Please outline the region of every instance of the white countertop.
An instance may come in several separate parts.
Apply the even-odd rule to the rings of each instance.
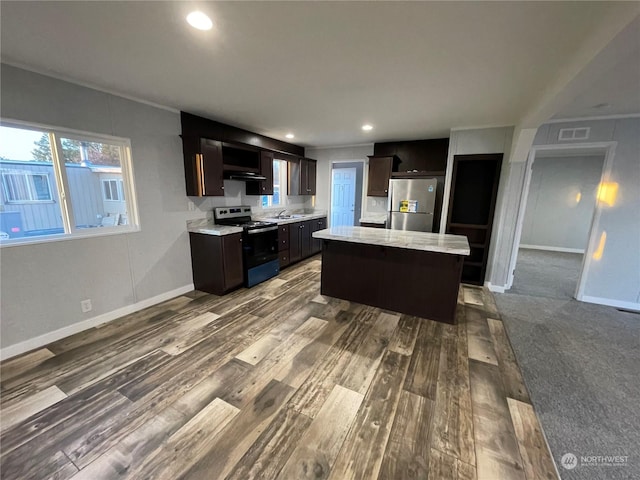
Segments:
[[[387,214],[385,213],[381,213],[376,214],[366,214],[360,218],[359,222],[364,223],[381,224],[385,224],[387,219]]]
[[[215,224],[212,220],[206,219],[198,219],[196,220],[191,220],[187,222],[187,228],[188,232],[220,236],[238,233],[240,233],[244,230],[240,227]],[[279,225],[284,224],[289,224],[309,220],[322,218],[327,216],[326,212],[324,213],[302,214],[296,214],[296,218],[278,219],[272,217],[253,215],[254,220],[268,221]]]
[[[220,236],[238,233],[240,233],[244,230],[240,227],[215,224],[210,219],[200,219],[198,220],[192,220],[187,222],[187,230],[192,233],[199,233]]]
[[[366,227],[339,226],[321,230],[313,233],[313,238],[383,246],[460,255],[469,255],[470,251],[468,240],[465,236],[457,235],[385,229]]]

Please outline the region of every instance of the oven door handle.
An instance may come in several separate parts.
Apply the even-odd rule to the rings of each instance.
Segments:
[[[256,229],[246,231],[248,235],[252,235],[254,234],[278,230],[278,226],[276,225],[277,226],[273,226]]]

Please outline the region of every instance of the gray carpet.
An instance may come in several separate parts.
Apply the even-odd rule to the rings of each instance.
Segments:
[[[540,419],[562,478],[591,480],[612,479],[640,479],[640,315],[620,312],[613,308],[567,300],[505,293],[495,295],[497,304],[519,363],[535,409]],[[590,455],[625,455],[629,456],[627,466],[580,466],[568,471],[559,464],[564,453],[573,453],[578,457]]]
[[[574,297],[580,271],[582,267],[583,254],[545,251],[520,248],[518,254],[513,285],[509,292],[526,295],[541,296],[549,298],[569,299]]]

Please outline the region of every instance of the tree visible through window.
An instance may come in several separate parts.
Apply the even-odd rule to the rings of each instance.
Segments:
[[[0,172],[1,176],[0,221],[0,238],[4,241],[14,243],[34,237],[58,234],[81,235],[89,229],[104,227],[126,229],[126,225],[137,223],[130,172],[128,140],[67,131],[63,133],[53,129],[40,129],[27,126],[9,125],[3,122],[0,126]],[[118,219],[115,223],[107,220]]]

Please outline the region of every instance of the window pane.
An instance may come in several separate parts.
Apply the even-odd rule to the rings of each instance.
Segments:
[[[0,126],[0,169],[2,180],[2,210],[0,214],[0,238],[14,238],[38,236],[64,232],[62,219],[55,181],[49,137],[47,132],[37,130]]]
[[[280,185],[280,167],[281,161],[277,160],[273,161],[273,179],[274,187]]]
[[[33,186],[33,194],[35,194],[35,200],[45,201],[49,201],[52,199],[47,175],[39,174],[30,175]]]
[[[127,212],[127,206],[122,197],[118,195],[118,182],[122,179],[121,148],[117,145],[113,145],[106,143],[83,141],[61,137],[62,156],[64,160],[71,201],[76,228],[91,228],[124,224]]]
[[[274,190],[273,199],[272,201],[273,205],[280,205],[280,187],[278,186],[279,187],[274,186]]]

